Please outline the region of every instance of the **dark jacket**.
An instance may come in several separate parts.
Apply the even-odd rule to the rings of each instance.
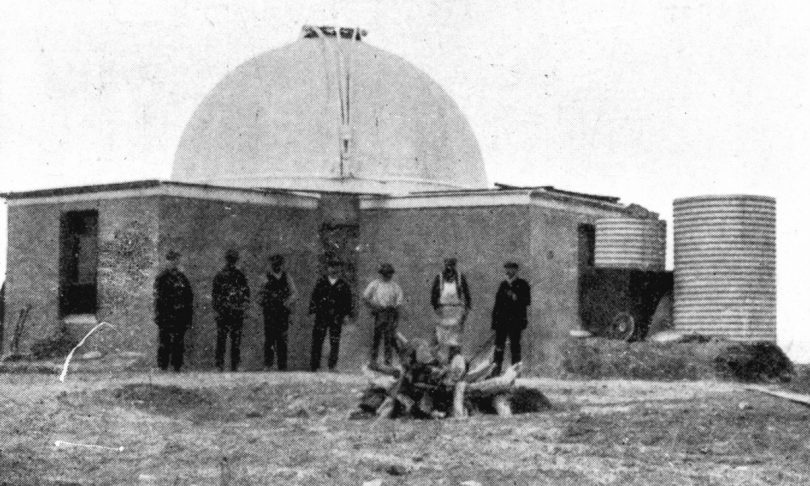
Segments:
[[[332,319],[341,320],[345,317],[353,314],[353,305],[351,289],[348,283],[340,277],[333,286],[326,276],[322,276],[317,282],[313,290],[309,305],[309,314],[315,314],[317,320],[325,320]]]
[[[285,304],[287,300],[292,294],[292,289],[286,272],[282,272],[281,277],[277,278],[271,273],[267,273],[267,279],[261,294],[261,303],[265,317],[275,316],[279,316],[283,317],[289,314],[289,310]]]
[[[193,312],[193,295],[190,283],[184,274],[176,268],[170,268],[162,271],[156,278],[154,284],[154,299],[155,321],[159,328],[186,330],[191,324]]]
[[[492,313],[492,329],[515,329],[513,328],[525,329],[528,323],[527,316],[527,308],[531,303],[531,291],[528,282],[520,278],[515,278],[511,283],[506,280],[502,281],[496,293],[495,302]]]
[[[460,294],[459,296],[465,304],[466,309],[471,309],[471,297],[467,281],[464,275],[456,272],[454,277],[456,281]],[[433,282],[431,293],[431,303],[434,309],[438,309],[441,290],[441,283],[440,281],[443,277],[443,275],[437,275]]]
[[[237,314],[244,313],[247,309],[250,297],[250,291],[247,280],[242,271],[232,266],[226,266],[216,275],[213,281],[212,294],[212,304],[215,311],[219,314]]]

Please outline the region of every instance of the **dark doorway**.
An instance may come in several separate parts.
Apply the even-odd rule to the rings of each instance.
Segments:
[[[60,316],[75,314],[95,314],[97,310],[97,274],[98,252],[98,211],[84,211],[68,212],[62,215],[60,227],[60,279],[59,304]]]
[[[594,267],[595,242],[595,226],[591,224],[580,224],[578,227],[578,256],[579,268]]]

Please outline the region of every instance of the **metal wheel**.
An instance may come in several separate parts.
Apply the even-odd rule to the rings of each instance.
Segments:
[[[632,337],[636,328],[635,321],[632,315],[627,312],[620,312],[614,316],[611,322],[611,333],[613,338],[625,341],[629,341]]]

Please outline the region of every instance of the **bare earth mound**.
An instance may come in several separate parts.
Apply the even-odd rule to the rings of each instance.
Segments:
[[[749,382],[789,381],[794,372],[793,365],[781,349],[773,343],[740,343],[698,336],[694,336],[683,342],[667,343],[645,342],[627,342],[594,338],[570,340],[562,349],[562,371],[565,376],[592,378],[618,378],[666,380],[726,379]]]

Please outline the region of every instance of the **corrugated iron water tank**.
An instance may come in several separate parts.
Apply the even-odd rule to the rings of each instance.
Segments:
[[[775,198],[750,195],[711,195],[675,199],[674,204],[674,294],[673,317],[675,328],[681,332],[723,337],[743,341],[776,340],[776,253],[775,230],[776,223]]]
[[[666,221],[648,218],[644,219],[628,217],[613,217],[596,220],[596,230],[594,262],[596,267],[607,268],[622,268],[659,271],[665,269],[666,253]]]

